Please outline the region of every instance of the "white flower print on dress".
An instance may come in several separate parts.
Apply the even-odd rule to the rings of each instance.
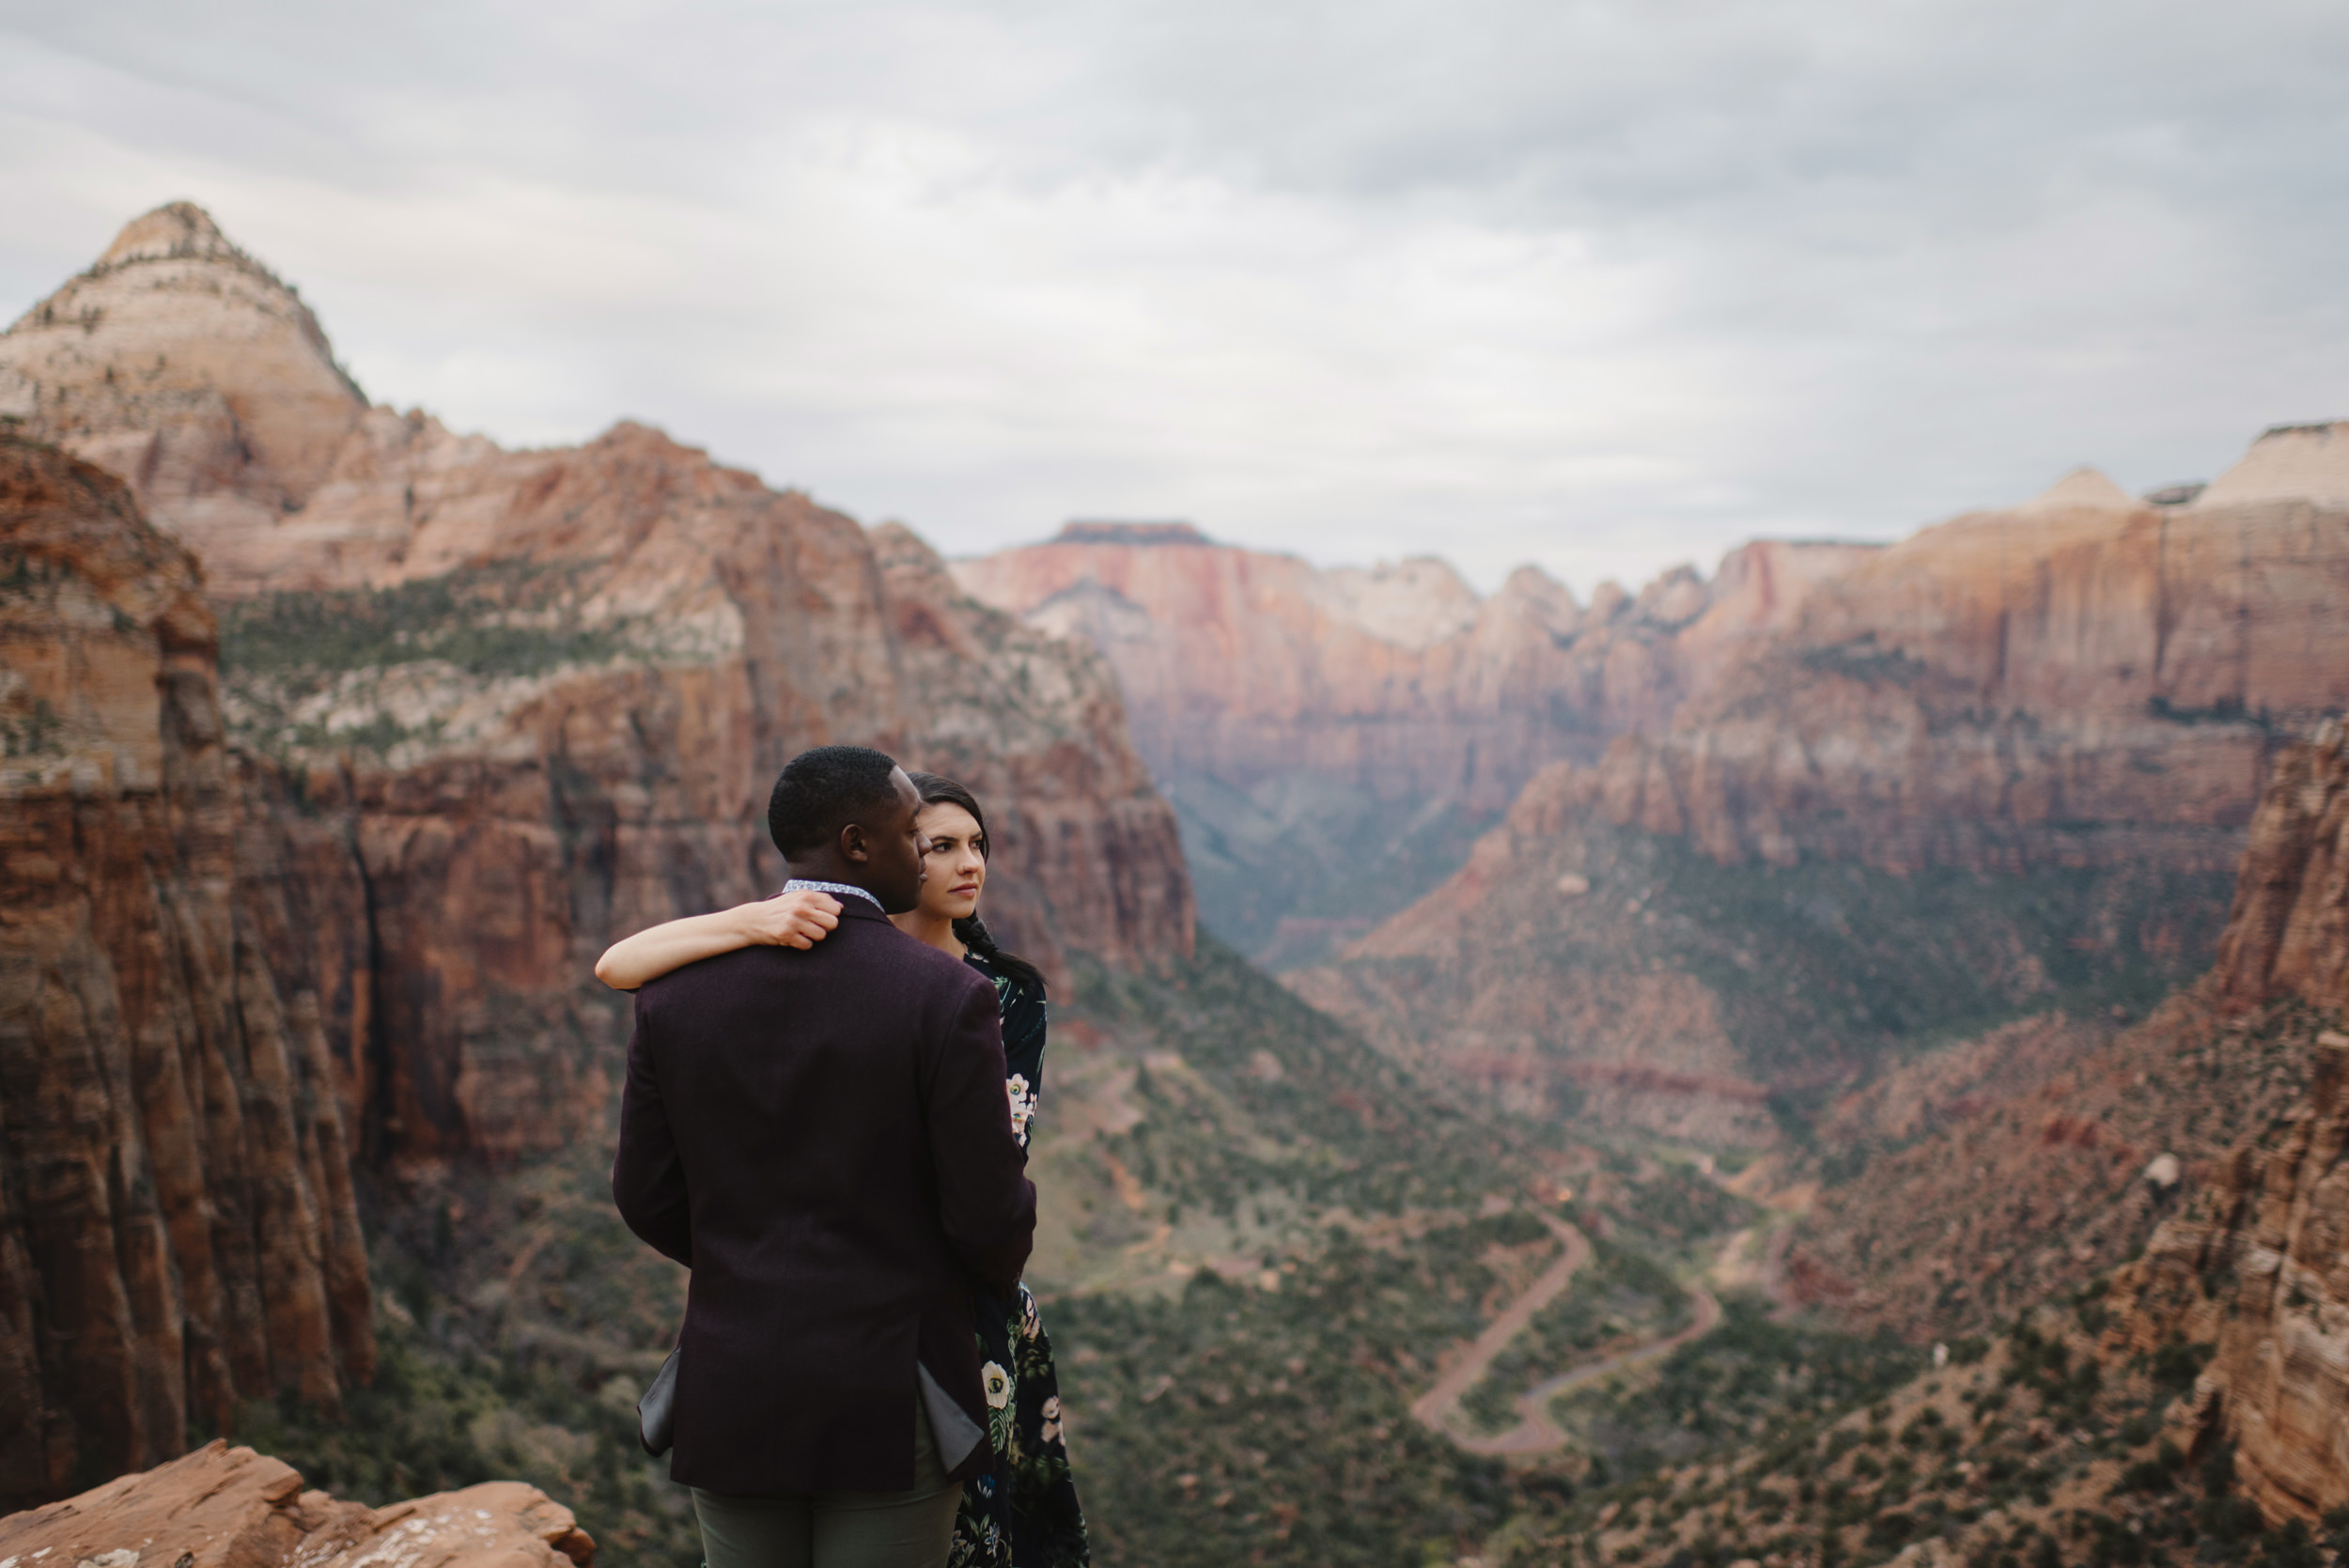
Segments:
[[[1006,1087],[1011,1118],[1015,1136],[1023,1147],[1028,1143],[1028,1128],[1036,1110],[1036,1095],[1024,1074],[1013,1074],[1007,1079]]]
[[[987,1402],[990,1408],[999,1410],[1004,1408],[1010,1402],[1012,1388],[1009,1373],[1000,1364],[989,1360],[982,1369],[983,1386]]]
[[[1055,1395],[1047,1398],[1042,1405],[1041,1412],[1044,1419],[1041,1428],[1041,1436],[1046,1442],[1059,1441],[1062,1434],[1060,1399]]]

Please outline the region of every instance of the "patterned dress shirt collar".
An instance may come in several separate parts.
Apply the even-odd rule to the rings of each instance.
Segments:
[[[810,891],[821,892],[836,898],[851,896],[864,899],[878,909],[881,908],[879,899],[866,889],[850,885],[822,880],[793,878],[786,882],[781,892]]]

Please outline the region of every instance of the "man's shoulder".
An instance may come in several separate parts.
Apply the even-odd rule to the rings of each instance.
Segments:
[[[896,932],[902,940],[891,946],[890,958],[905,966],[906,976],[942,992],[958,995],[971,990],[987,990],[991,996],[993,988],[987,977],[961,959],[916,939]]]
[[[682,1001],[721,995],[739,988],[770,984],[785,978],[785,968],[776,961],[793,950],[756,944],[723,953],[687,964],[646,982],[636,993],[638,1010],[674,1004]]]
[[[883,920],[844,920],[825,939],[809,950],[760,945],[733,950],[687,965],[646,983],[638,994],[640,1006],[739,990],[804,985],[820,986],[854,976],[884,976],[891,986],[956,992],[972,987],[989,988],[985,977],[957,958],[903,933]]]

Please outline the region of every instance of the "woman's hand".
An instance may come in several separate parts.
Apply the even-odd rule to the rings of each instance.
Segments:
[[[842,908],[840,902],[823,892],[804,889],[783,893],[771,898],[738,907],[728,912],[748,944],[787,946],[806,951],[836,928]]]
[[[682,966],[751,945],[778,945],[808,950],[837,926],[842,906],[829,894],[811,890],[799,890],[725,910],[672,921],[629,937],[607,950],[596,966],[597,977],[614,989],[632,990]]]

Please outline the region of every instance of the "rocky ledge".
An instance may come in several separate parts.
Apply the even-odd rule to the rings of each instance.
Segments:
[[[304,1488],[302,1475],[280,1461],[217,1439],[168,1464],[123,1477],[49,1506],[0,1517],[0,1563],[86,1564],[93,1568],[354,1568],[364,1564],[426,1568],[593,1568],[595,1544],[566,1508],[521,1482],[492,1482],[373,1509]]]

